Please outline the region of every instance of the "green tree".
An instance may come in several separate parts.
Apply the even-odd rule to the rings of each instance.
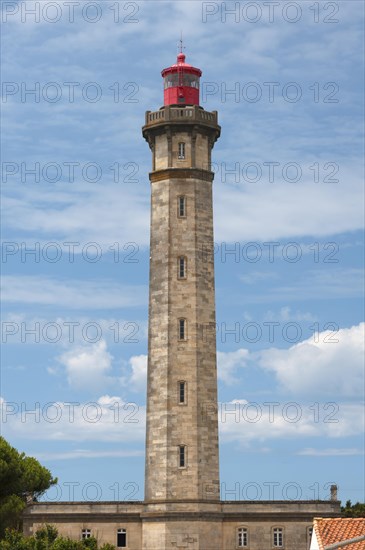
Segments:
[[[0,550],[30,550],[33,548],[29,540],[24,537],[21,533],[15,530],[11,529],[6,529],[3,540],[0,541]]]
[[[363,503],[357,502],[356,504],[352,505],[351,500],[348,500],[345,505],[346,506],[341,507],[341,511],[343,516],[346,517],[365,517],[365,503]]]
[[[34,548],[36,550],[47,550],[52,547],[53,542],[57,539],[58,535],[57,528],[51,525],[47,524],[40,529],[38,529],[34,536],[35,545]]]
[[[97,539],[93,537],[89,537],[91,538],[85,539],[83,541],[84,547],[91,550],[97,550],[98,548]]]
[[[6,528],[9,527],[16,529],[20,529],[21,525],[21,516],[23,511],[26,506],[27,499],[37,500],[49,487],[57,483],[57,479],[53,478],[49,470],[42,466],[35,458],[26,456],[25,453],[20,453],[14,448],[2,437],[0,437],[0,540],[4,538]]]
[[[84,547],[83,542],[77,541],[72,540],[67,538],[60,537],[55,540],[55,541],[52,546],[51,550],[84,550],[85,546]]]
[[[4,537],[0,542],[0,550],[98,550],[98,545],[97,540],[93,537],[79,541],[77,541],[59,536],[56,528],[51,525],[46,525],[39,529],[32,537],[26,537],[18,531],[11,529],[6,529]],[[99,550],[115,550],[116,547],[106,542]]]

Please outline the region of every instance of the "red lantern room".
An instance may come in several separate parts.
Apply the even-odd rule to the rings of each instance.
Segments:
[[[177,63],[163,70],[161,74],[164,80],[164,105],[199,105],[199,89],[200,77],[202,73],[200,69],[196,68],[189,64],[185,63],[185,56],[182,52],[177,55]]]

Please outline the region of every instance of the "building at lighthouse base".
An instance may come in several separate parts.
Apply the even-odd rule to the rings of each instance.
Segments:
[[[340,502],[336,499],[324,501],[223,501],[217,503],[201,502],[170,502],[156,506],[141,502],[79,502],[35,503],[28,506],[24,515],[24,534],[31,535],[46,522],[55,525],[61,535],[77,540],[89,534],[96,537],[100,544],[109,543],[117,548],[126,548],[130,550],[231,550],[241,548],[252,550],[271,550],[275,548],[282,548],[286,550],[308,550],[314,517],[324,517],[331,518],[340,516]],[[118,541],[123,544],[118,547]]]

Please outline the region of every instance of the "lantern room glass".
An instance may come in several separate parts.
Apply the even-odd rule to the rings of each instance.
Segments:
[[[186,86],[194,88],[199,89],[199,77],[195,75],[189,74],[184,73],[179,80],[179,73],[168,74],[164,79],[164,87],[165,89],[173,87]]]

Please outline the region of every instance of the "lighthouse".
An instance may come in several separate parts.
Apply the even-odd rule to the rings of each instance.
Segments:
[[[149,175],[151,187],[150,278],[149,311],[146,449],[145,480],[145,504],[154,515],[167,509],[177,512],[188,509],[195,514],[210,505],[213,512],[219,504],[219,470],[215,314],[214,267],[213,254],[207,254],[206,250],[213,250],[213,227],[211,151],[220,134],[216,111],[207,112],[199,104],[199,91],[201,70],[186,63],[184,53],[179,53],[176,63],[162,71],[164,90],[164,104],[158,111],[147,111],[143,134],[152,151],[152,170]]]

